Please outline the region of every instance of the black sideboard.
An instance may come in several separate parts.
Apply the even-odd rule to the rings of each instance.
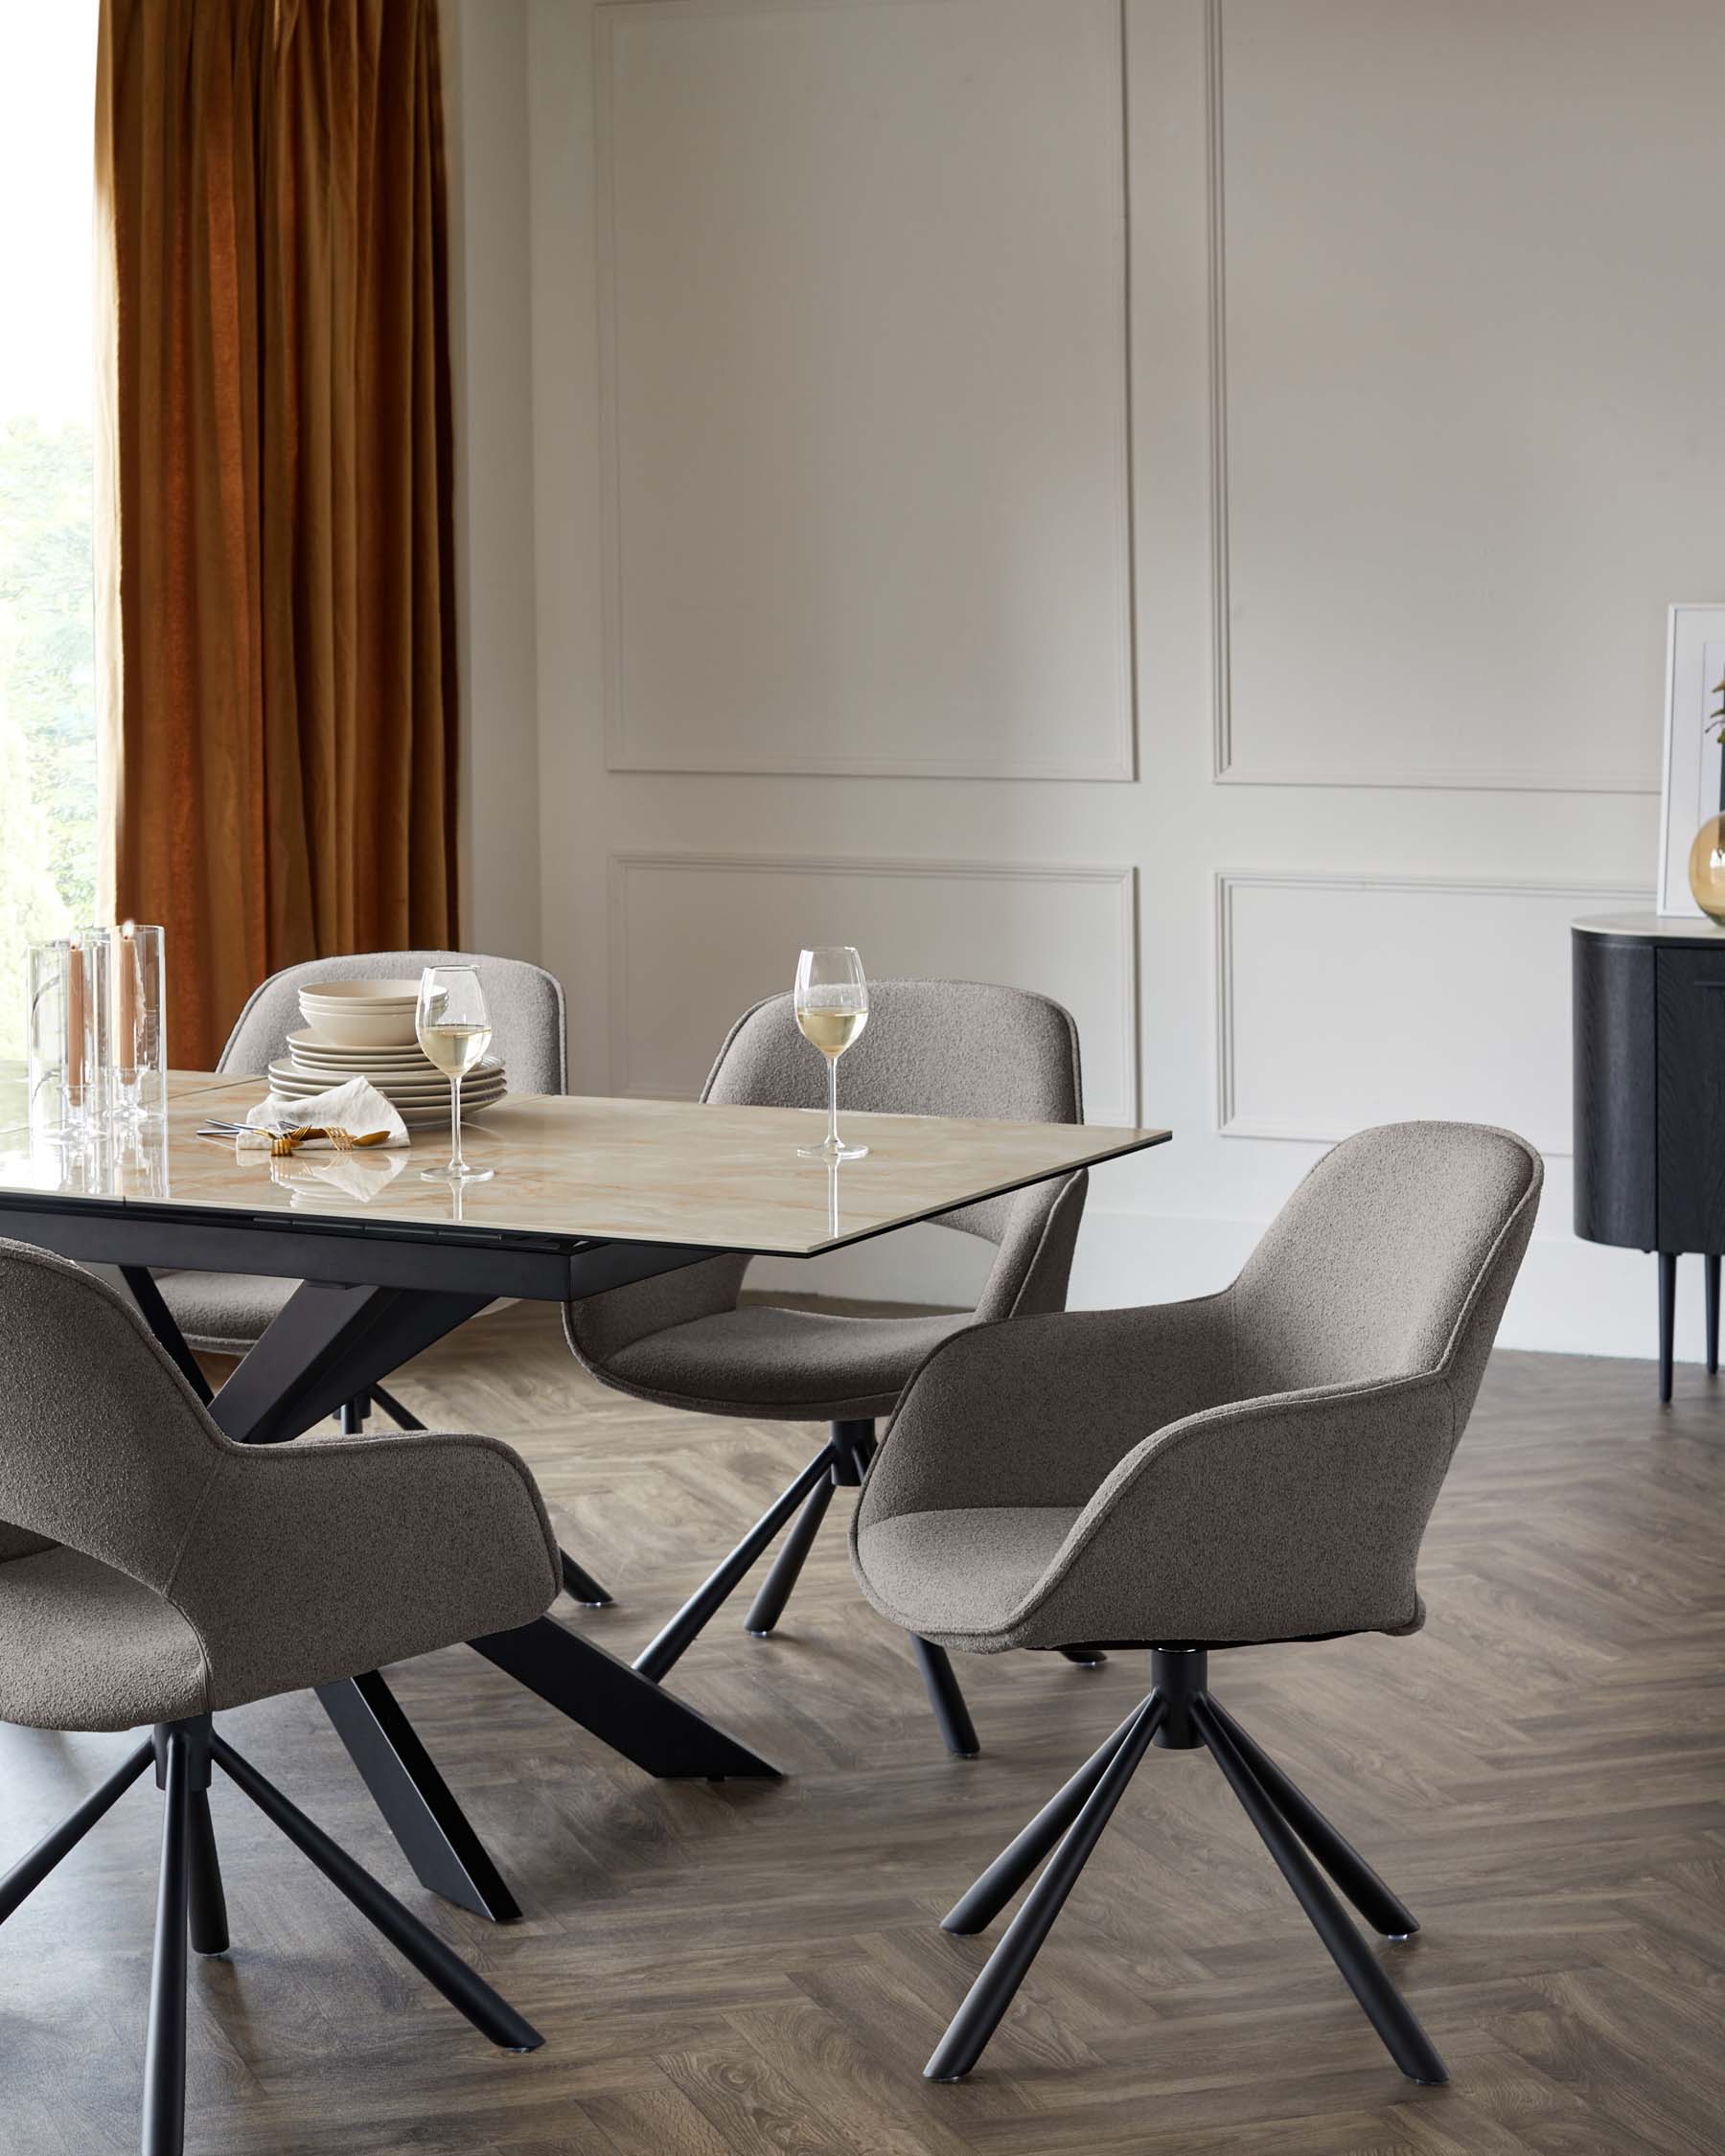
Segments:
[[[1671,1397],[1676,1273],[1680,1253],[1704,1257],[1708,1372],[1718,1372],[1721,1253],[1725,1253],[1725,930],[1709,922],[1645,914],[1605,916],[1576,922],[1572,930],[1575,1121],[1575,1227],[1582,1239],[1658,1252],[1660,1399]]]

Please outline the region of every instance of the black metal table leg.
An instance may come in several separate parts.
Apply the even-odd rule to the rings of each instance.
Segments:
[[[380,1674],[375,1672],[317,1687],[317,1696],[422,1885],[456,1904],[499,1922],[515,1921],[522,1914],[517,1901]]]
[[[336,1286],[309,1281],[301,1285],[216,1394],[210,1410],[220,1428],[239,1442],[277,1443],[296,1436],[364,1393],[377,1377],[386,1375],[488,1306],[489,1296],[442,1291]]]
[[[571,1598],[586,1607],[611,1607],[614,1598],[592,1574],[566,1551],[559,1548],[560,1567],[564,1590]]]
[[[646,1772],[659,1778],[778,1778],[778,1770],[637,1669],[545,1617],[524,1626],[475,1640],[469,1643],[486,1658]]]
[[[149,1268],[123,1265],[119,1270],[127,1289],[150,1331],[174,1363],[198,1399],[208,1406],[213,1392]]]

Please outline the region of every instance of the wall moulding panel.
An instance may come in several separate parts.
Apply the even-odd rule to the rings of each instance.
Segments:
[[[1128,436],[1123,0],[622,0],[595,10],[606,750],[612,770],[1131,780],[1135,767]]]
[[[1657,791],[1662,630],[1668,601],[1716,585],[1725,423],[1714,357],[1725,343],[1725,281],[1694,275],[1717,251],[1717,83],[1725,72],[1725,11],[1713,0],[1579,7],[1567,0],[1384,7],[1381,0],[1207,0],[1215,777],[1225,783]]]
[[[1217,1117],[1222,1136],[1331,1142],[1373,1123],[1418,1117],[1473,1120],[1513,1127],[1552,1157],[1572,1152],[1569,926],[1578,916],[1651,906],[1649,892],[1618,886],[1223,873],[1216,880]]]
[[[685,1098],[697,1093],[735,1017],[763,997],[791,987],[800,946],[854,943],[871,975],[991,980],[1047,994],[1073,1014],[1083,1046],[1086,1120],[1126,1125],[1138,1119],[1135,869],[1129,867],[963,860],[769,857],[643,851],[610,857],[610,1086],[614,1094]]]

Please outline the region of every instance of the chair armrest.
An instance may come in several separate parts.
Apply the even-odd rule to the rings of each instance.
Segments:
[[[254,1448],[223,1442],[219,1469],[188,1528],[167,1596],[199,1634],[209,1662],[214,1709],[344,1675],[530,1621],[547,1610],[562,1585],[557,1543],[530,1471],[509,1447],[486,1436],[417,1433]]]
[[[860,1526],[902,1513],[978,1505],[1084,1505],[1123,1455],[1146,1434],[1227,1396],[1231,1373],[1230,1302],[1228,1291],[1209,1297],[1142,1309],[1048,1314],[975,1326],[958,1333],[932,1351],[907,1389],[869,1474],[857,1517]]]
[[[583,1366],[601,1377],[610,1360],[636,1342],[672,1327],[736,1308],[749,1258],[727,1252],[564,1305],[564,1332],[571,1349]]]
[[[1449,1379],[1440,1373],[1318,1388],[1214,1408],[1159,1431],[1126,1454],[1086,1504],[1035,1594],[1034,1635],[1077,1640],[1214,1642],[1414,1628],[1422,1616],[1414,1578],[1418,1548],[1454,1449],[1459,1425]]]

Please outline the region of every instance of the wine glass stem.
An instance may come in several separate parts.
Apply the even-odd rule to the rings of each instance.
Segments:
[[[461,1106],[462,1075],[458,1073],[452,1077],[451,1135],[452,1152],[449,1167],[450,1174],[466,1173],[466,1164],[462,1155],[461,1125]]]
[[[828,1056],[829,1079],[829,1120],[826,1143],[829,1150],[837,1150],[840,1145],[837,1106],[837,1079],[838,1056]]]

